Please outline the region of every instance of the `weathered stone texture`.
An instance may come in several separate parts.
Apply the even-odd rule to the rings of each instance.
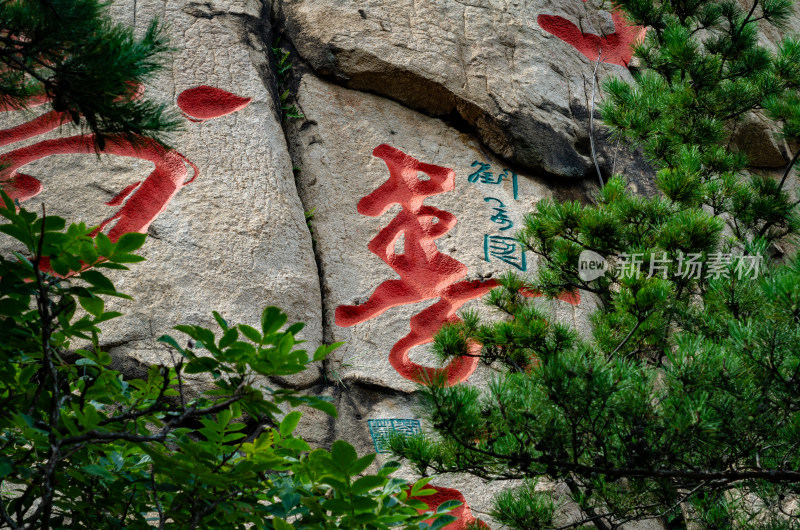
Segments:
[[[134,302],[122,301],[108,304],[126,315],[104,325],[103,341],[113,345],[116,355],[126,354],[150,363],[167,361],[165,348],[156,345],[155,339],[179,323],[199,323],[210,326],[212,309],[234,322],[256,323],[264,305],[280,305],[292,319],[308,323],[302,335],[313,349],[321,339],[319,282],[309,234],[294,183],[291,163],[270,85],[267,34],[257,34],[261,5],[256,1],[226,4],[224,16],[205,16],[179,2],[137,2],[115,3],[114,16],[141,29],[156,15],[168,23],[176,52],[169,67],[146,92],[152,97],[172,103],[182,91],[201,85],[217,87],[253,100],[238,112],[200,123],[187,122],[183,131],[172,136],[171,144],[200,170],[196,179],[181,189],[149,227],[149,236],[142,253],[148,260],[132,266],[133,271],[112,275],[119,289],[136,297]],[[24,205],[38,210],[38,203],[45,203],[50,213],[64,216],[69,220],[97,224],[116,210],[103,204],[128,185],[148,177],[153,164],[133,158],[91,154],[47,157],[24,167],[24,172],[41,178],[45,191]],[[317,378],[313,369],[294,382],[307,385]],[[47,137],[65,136],[73,131],[56,131]],[[9,115],[7,120],[20,120],[19,116]]]
[[[539,26],[538,15],[557,15],[580,27],[583,32],[604,35],[616,31],[610,13],[597,8],[596,2],[555,2],[544,0],[438,0],[426,2],[407,0],[397,2],[340,0],[277,0],[277,10],[285,22],[287,36],[316,72],[348,87],[380,94],[435,116],[451,116],[463,121],[494,153],[538,172],[570,178],[585,177],[593,172],[588,139],[588,114],[575,116],[575,106],[585,106],[590,97],[592,64],[580,51]],[[612,75],[630,78],[627,69],[620,65],[602,64],[599,73],[601,78]],[[609,172],[612,164],[604,152],[604,166]]]
[[[312,350],[321,342],[345,341],[323,366],[277,382],[331,397],[341,413],[336,421],[315,410],[306,412],[298,431],[314,445],[326,446],[339,437],[349,440],[362,453],[373,450],[367,419],[417,418],[415,366],[439,366],[424,340],[427,332],[454,316],[447,310],[459,305],[492,317],[479,298],[505,270],[535,271],[536,259],[510,247],[510,240],[536,202],[545,199],[589,201],[598,184],[590,147],[592,72],[600,49],[599,77],[619,76],[630,81],[628,49],[604,37],[616,33],[627,45],[641,33],[601,6],[600,0],[269,0],[160,1],[126,0],[114,3],[113,16],[141,31],[154,15],[167,22],[177,51],[169,67],[146,92],[159,100],[174,103],[182,92],[200,86],[215,87],[252,100],[236,111],[199,123],[190,122],[171,139],[174,148],[199,168],[199,177],[179,190],[149,226],[143,262],[114,277],[119,288],[136,299],[109,304],[126,316],[106,324],[103,339],[125,371],[136,374],[145,363],[169,362],[168,352],[155,339],[179,322],[212,325],[212,309],[232,321],[254,324],[263,306],[276,305],[307,325],[302,335]],[[153,163],[129,157],[79,154],[49,156],[25,166],[23,172],[42,179],[44,191],[25,205],[34,209],[45,202],[49,213],[97,225],[115,211],[105,203],[130,184],[148,178]],[[624,172],[634,192],[653,195],[653,171],[640,157],[613,143],[595,119],[598,156],[603,175]],[[755,113],[737,125],[734,140],[758,168],[777,168],[785,164],[788,149]],[[280,44],[293,51],[294,71],[284,81],[304,118],[282,121],[273,52],[277,32],[282,32]],[[486,486],[475,478],[439,477],[435,485],[459,489],[477,513],[489,510],[491,493],[504,485]],[[570,322],[585,335],[593,300],[583,292],[580,304],[538,299],[557,320]],[[491,375],[485,369],[452,369],[453,383],[484,385]],[[395,200],[386,184],[392,173],[417,199]],[[2,126],[18,124],[32,116],[6,112]],[[57,130],[5,150],[68,134]],[[398,355],[397,344],[416,333],[414,346]],[[765,43],[775,43],[779,34],[769,28]],[[313,210],[310,235],[303,212]],[[423,193],[428,183],[441,187],[437,193]],[[376,244],[383,233],[393,244]],[[565,505],[563,516],[569,518],[574,505]],[[378,208],[385,200],[404,204]]]
[[[454,130],[438,119],[431,118],[379,97],[351,90],[305,75],[301,80],[298,93],[298,105],[307,118],[291,126],[291,146],[295,162],[299,165],[298,184],[306,208],[314,208],[313,232],[322,272],[327,342],[345,341],[345,345],[334,353],[328,368],[344,381],[355,381],[408,391],[414,391],[415,383],[399,375],[388,359],[391,347],[409,332],[409,321],[413,316],[437,301],[438,297],[423,296],[408,305],[387,307],[383,313],[354,325],[347,325],[337,313],[339,306],[364,304],[384,281],[398,279],[398,273],[368,249],[368,245],[401,211],[397,204],[377,217],[360,214],[357,209],[359,201],[387,181],[391,174],[385,162],[371,153],[384,142],[424,163],[455,169],[455,190],[429,196],[424,203],[455,215],[455,226],[435,240],[438,251],[466,265],[464,275],[451,281],[470,280],[488,281],[508,270],[519,270],[522,256],[519,247],[507,263],[485,251],[485,237],[510,237],[521,225],[523,215],[540,199],[552,196],[546,181],[523,175],[517,177],[517,200],[511,178],[493,185],[474,175],[480,168],[475,162],[490,163],[494,181],[506,167],[471,138]],[[411,360],[430,366],[437,364],[423,345],[411,350]],[[409,255],[415,249],[406,232],[394,246],[396,253]],[[584,310],[556,300],[553,305],[571,316]],[[477,298],[464,307],[487,311]],[[536,266],[533,258],[526,255],[526,271]],[[504,222],[497,209],[501,203],[508,220]]]

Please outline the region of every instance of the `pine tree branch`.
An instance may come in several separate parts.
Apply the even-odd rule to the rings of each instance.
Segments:
[[[699,471],[677,470],[660,470],[636,468],[602,467],[575,464],[571,462],[539,460],[543,463],[548,463],[558,468],[587,476],[593,474],[604,475],[615,478],[652,478],[667,479],[674,478],[707,481],[735,482],[752,479],[758,479],[773,483],[800,482],[800,471],[779,469],[736,471]]]
[[[577,504],[581,510],[589,516],[589,517],[584,520],[593,524],[600,530],[612,530],[610,526],[604,521],[602,515],[598,515],[596,509],[592,506],[585,505],[582,503]],[[567,477],[564,482],[568,487],[575,498],[580,498],[583,493],[572,477]]]
[[[779,189],[783,189],[785,183],[795,164],[800,156],[800,149],[795,154],[792,159],[789,163],[786,168],[779,184]]]
[[[633,335],[638,329],[644,321],[645,321],[653,314],[652,310],[648,315],[643,318],[638,318],[635,326],[634,327],[620,344],[615,348],[611,354],[612,356],[619,352],[622,347],[628,342]]]

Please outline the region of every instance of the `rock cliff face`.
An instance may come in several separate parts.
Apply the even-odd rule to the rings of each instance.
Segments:
[[[416,428],[415,378],[424,371],[444,370],[452,384],[486,384],[489,374],[467,361],[439,368],[426,346],[438,328],[465,308],[487,311],[479,301],[503,271],[535,271],[536,259],[523,253],[512,237],[527,212],[542,198],[589,200],[599,178],[591,154],[589,119],[593,95],[592,72],[629,79],[630,45],[644,32],[593,0],[266,0],[153,1],[119,0],[112,6],[116,19],[142,29],[154,15],[168,21],[177,51],[170,67],[147,92],[175,104],[187,115],[186,128],[172,138],[175,151],[145,153],[111,149],[97,160],[76,139],[45,148],[41,142],[66,137],[58,130],[42,129],[38,135],[3,148],[8,158],[18,157],[25,174],[5,174],[5,186],[27,184],[28,208],[46,202],[49,212],[96,225],[113,217],[106,229],[148,231],[144,262],[115,280],[118,287],[136,298],[116,305],[126,315],[108,326],[103,340],[123,367],[169,360],[154,339],[179,323],[211,324],[212,309],[235,322],[255,323],[264,305],[279,305],[295,320],[308,323],[302,335],[311,348],[323,341],[347,343],[321,366],[295,378],[271,382],[334,397],[341,417],[335,421],[311,410],[300,425],[309,441],[323,445],[344,437],[364,452],[378,449],[382,429]],[[651,171],[640,158],[612,142],[599,126],[595,135],[600,173],[624,172],[638,192],[653,193]],[[737,133],[759,167],[785,165],[785,147],[754,115]],[[583,327],[593,300],[583,293],[543,303],[559,318]],[[468,477],[442,477],[435,485],[458,489],[472,508],[488,509],[491,489]],[[4,128],[31,118],[4,112]],[[309,229],[303,212],[313,213]]]

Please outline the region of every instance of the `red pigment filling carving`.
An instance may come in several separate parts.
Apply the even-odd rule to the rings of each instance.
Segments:
[[[454,489],[427,485],[426,488],[437,490],[435,494],[429,496],[411,497],[415,499],[421,501],[427,505],[429,510],[435,510],[443,503],[450,500],[456,500],[462,503],[460,506],[447,513],[457,518],[456,520],[444,527],[443,530],[462,530],[466,529],[468,525],[477,523],[479,527],[488,529],[490,528],[487,524],[473,516],[464,496],[458,490]],[[420,514],[427,510],[420,510]],[[429,520],[428,523],[433,522]]]
[[[177,104],[190,121],[200,121],[220,117],[235,112],[244,108],[251,102],[251,98],[245,98],[218,88],[202,85],[182,92],[177,99]]]
[[[340,305],[335,312],[337,326],[348,327],[373,318],[393,307],[439,298],[437,302],[411,318],[411,332],[393,346],[389,355],[390,364],[405,378],[417,381],[427,380],[444,373],[450,385],[466,380],[474,371],[477,365],[477,357],[456,358],[443,369],[420,366],[409,359],[409,351],[415,346],[431,342],[435,334],[445,323],[460,321],[455,312],[468,300],[482,296],[496,286],[495,282],[468,281],[456,282],[467,274],[467,266],[437,250],[435,240],[448,232],[457,222],[455,215],[422,203],[428,197],[455,189],[455,173],[452,169],[423,163],[390,146],[383,144],[374,149],[373,155],[383,159],[391,173],[389,179],[374,191],[360,200],[357,208],[359,213],[374,217],[382,215],[394,204],[400,204],[403,210],[367,245],[371,252],[379,257],[400,275],[400,280],[387,280],[377,287],[367,302],[356,306]],[[395,242],[404,236],[404,254],[395,254]],[[419,180],[417,172],[428,174],[429,180]]]
[[[453,228],[458,221],[453,214],[422,203],[427,197],[451,191],[455,188],[455,173],[452,169],[423,163],[397,149],[384,144],[374,149],[373,155],[383,159],[391,173],[389,179],[374,191],[360,200],[357,207],[359,213],[374,217],[382,215],[394,204],[401,204],[402,210],[368,245],[369,250],[398,273],[400,280],[387,280],[377,287],[367,302],[359,305],[340,305],[335,312],[336,324],[342,327],[349,327],[374,318],[393,307],[439,298],[437,302],[410,318],[410,333],[395,344],[389,354],[389,362],[401,376],[414,381],[427,381],[444,373],[450,386],[465,380],[475,371],[478,357],[462,357],[454,359],[444,368],[425,367],[411,361],[408,354],[413,347],[432,342],[434,336],[445,323],[461,321],[455,313],[466,301],[483,296],[498,285],[495,280],[481,281],[457,281],[467,275],[467,267],[459,261],[438,251],[435,241]],[[579,293],[567,293],[560,298],[572,304],[580,303]],[[404,236],[404,254],[395,254],[395,242]],[[477,356],[481,345],[473,344],[469,352]],[[419,180],[417,172],[428,174],[430,180]],[[523,292],[527,296],[541,296],[537,293]]]
[[[122,206],[117,212],[104,220],[93,234],[103,229],[113,221],[117,221],[107,234],[113,242],[126,232],[145,232],[154,219],[162,212],[181,187],[193,181],[198,175],[198,168],[182,154],[162,146],[151,139],[141,138],[135,143],[120,137],[109,137],[102,153],[135,158],[152,162],[155,168],[145,180],[128,186],[106,204],[110,206]],[[42,183],[34,177],[19,172],[20,168],[36,160],[59,154],[94,154],[95,136],[89,134],[41,141],[29,146],[15,149],[0,156],[0,184],[9,196],[22,202],[39,194],[43,189]],[[70,121],[66,113],[50,111],[24,124],[0,131],[0,146],[18,142],[49,132]],[[211,89],[227,95],[210,99],[209,110],[203,112],[201,102],[197,97],[188,98],[196,103],[193,109],[199,116],[215,117],[238,111],[251,101],[218,89]],[[28,107],[40,106],[49,100],[44,96],[37,96],[27,101]],[[138,87],[131,91],[137,97],[143,91]],[[15,110],[7,106],[1,106],[0,111]],[[189,174],[187,166],[193,170],[192,178],[187,180]],[[201,90],[206,94],[212,90]],[[227,106],[220,103],[220,97]],[[207,89],[212,87],[197,87]]]
[[[541,28],[573,46],[591,61],[597,61],[599,51],[602,61],[627,67],[632,58],[632,46],[643,37],[646,31],[643,27],[629,25],[622,12],[615,8],[612,12],[612,18],[615,28],[615,33],[604,36],[581,32],[580,28],[562,16],[544,15],[538,15],[537,22]]]

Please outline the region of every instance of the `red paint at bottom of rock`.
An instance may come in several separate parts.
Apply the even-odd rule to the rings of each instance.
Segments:
[[[437,490],[435,494],[427,496],[415,497],[414,498],[425,503],[429,509],[434,510],[444,502],[452,500],[457,500],[463,504],[447,513],[457,518],[455,521],[444,527],[444,530],[462,530],[466,529],[468,525],[477,523],[480,528],[490,528],[487,524],[473,516],[464,496],[458,490],[454,489],[427,485],[426,488]]]

